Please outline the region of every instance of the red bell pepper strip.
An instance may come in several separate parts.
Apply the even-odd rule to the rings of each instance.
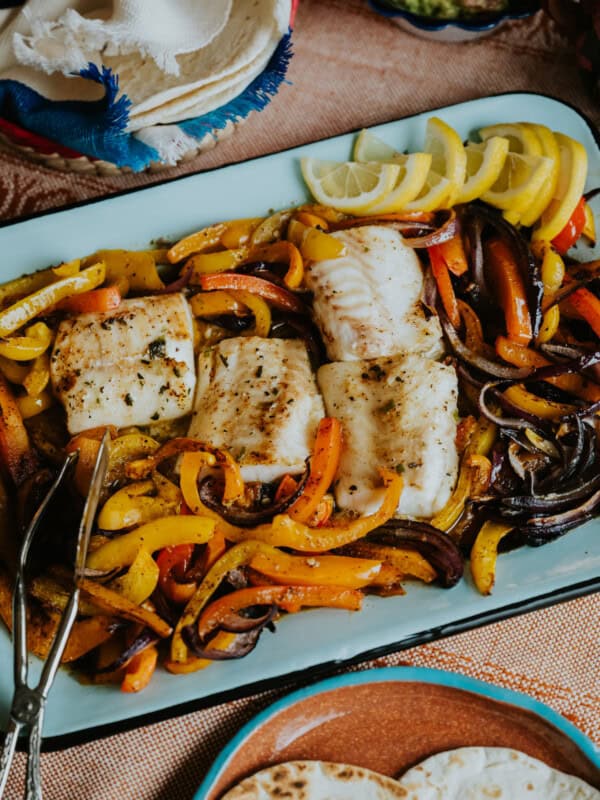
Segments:
[[[586,224],[585,198],[583,196],[579,201],[565,227],[552,240],[552,244],[559,254],[564,255],[572,247],[582,234]]]
[[[288,515],[297,522],[308,522],[319,506],[335,477],[338,468],[342,446],[342,426],[336,418],[326,417],[319,423],[315,442],[313,456],[310,463],[310,474],[302,493],[287,511]]]
[[[4,375],[0,374],[0,462],[12,479],[14,484],[18,486],[38,468],[38,458],[30,444],[29,437],[16,401],[9,384]]]
[[[226,272],[214,274],[206,274],[201,276],[200,281],[201,288],[206,291],[226,289],[244,290],[262,297],[276,307],[285,310],[301,313],[306,311],[304,304],[290,292],[283,288],[263,279],[248,275]]]
[[[181,582],[190,564],[194,550],[194,544],[184,544],[174,546],[168,546],[161,551],[156,560],[159,568],[159,578],[158,582],[161,590],[165,597],[176,604],[186,604],[197,589],[196,582]]]
[[[569,298],[571,305],[577,312],[590,326],[594,331],[596,335],[600,337],[600,299],[591,291],[585,287],[581,287],[571,294]]]
[[[251,606],[262,605],[275,605],[291,613],[298,611],[304,606],[316,606],[359,610],[362,604],[363,596],[359,590],[335,586],[272,586],[251,587],[235,591],[220,598],[209,605],[202,614],[198,623],[198,631],[200,638],[204,640],[233,614]]]
[[[468,264],[461,236],[457,235],[450,239],[437,245],[433,245],[427,248],[431,259],[432,251],[436,252],[435,258],[440,257],[451,272],[457,276],[464,274],[468,269]]]
[[[439,251],[434,248],[428,248],[432,272],[437,285],[438,291],[445,311],[453,327],[459,329],[461,322],[461,318],[453,286],[451,280],[448,268],[443,257]]]
[[[121,295],[119,287],[115,285],[96,289],[66,298],[59,302],[54,308],[73,313],[104,312],[118,308],[121,302]]]

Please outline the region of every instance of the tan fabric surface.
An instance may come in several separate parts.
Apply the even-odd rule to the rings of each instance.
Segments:
[[[567,100],[600,124],[600,111],[585,92],[566,43],[542,15],[510,25],[494,37],[471,44],[449,45],[420,41],[373,14],[361,0],[302,0],[295,32],[295,54],[289,76],[293,86],[284,86],[275,101],[262,113],[253,115],[229,140],[187,164],[153,176],[146,175],[107,179],[58,173],[34,165],[9,152],[0,152],[0,219],[8,219],[231,162],[466,99],[513,90],[539,91]],[[527,693],[549,704],[600,744],[600,599],[598,594],[364,664],[358,668],[405,663],[456,671]],[[258,695],[59,752],[46,754],[42,762],[46,800],[116,800],[120,798],[191,798],[213,758],[232,735],[259,710],[281,695],[282,691]],[[19,754],[7,793],[10,799],[21,797],[24,757]]]

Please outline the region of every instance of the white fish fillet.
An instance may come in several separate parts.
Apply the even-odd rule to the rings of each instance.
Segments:
[[[319,369],[317,379],[323,394],[328,415],[337,417],[343,425],[344,445],[335,487],[336,501],[340,508],[368,514],[380,506],[383,491],[377,470],[380,466],[395,469],[403,474],[404,486],[397,512],[402,517],[429,518],[442,508],[449,498],[457,477],[458,459],[455,441],[457,422],[457,380],[454,368],[423,357],[412,355],[355,362],[341,362],[324,365]]]
[[[51,360],[51,379],[54,391],[65,407],[69,432],[74,434],[86,429],[109,424],[119,427],[149,424],[153,421],[173,419],[191,413],[195,383],[192,318],[188,303],[182,295],[174,294],[150,298],[125,299],[115,311],[86,313],[64,320],[59,326]]]
[[[285,474],[302,472],[313,445],[317,426],[324,413],[323,403],[315,382],[305,345],[300,340],[268,339],[257,337],[238,337],[224,340],[199,356],[197,389],[189,435],[215,446],[229,450],[240,463],[244,480],[269,482]]]
[[[440,325],[436,316],[426,319],[420,300],[423,287],[423,274],[415,251],[404,245],[402,235],[392,228],[381,226],[365,226],[331,234],[345,245],[345,254],[339,258],[315,262],[307,266],[306,282],[314,294],[314,314],[324,340],[329,359],[333,361],[359,360],[399,354],[419,353],[433,357],[442,354],[442,338]]]

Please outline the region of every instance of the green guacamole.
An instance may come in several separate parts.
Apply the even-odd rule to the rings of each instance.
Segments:
[[[444,19],[471,18],[483,13],[492,13],[505,10],[508,6],[510,0],[385,0],[388,6],[408,11],[418,15]]]

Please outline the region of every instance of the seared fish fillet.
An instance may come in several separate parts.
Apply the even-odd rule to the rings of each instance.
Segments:
[[[305,469],[305,460],[311,452],[318,423],[324,415],[324,406],[313,376],[305,345],[300,340],[268,339],[257,337],[225,339],[199,356],[197,386],[192,423],[188,435],[229,451],[240,463],[244,480],[269,482],[287,473],[299,473]]]
[[[457,422],[457,378],[453,368],[423,357],[413,355],[356,362],[341,362],[324,365],[319,369],[317,379],[323,394],[328,415],[337,417],[343,425],[344,444],[335,487],[336,502],[340,507],[365,514],[374,512],[382,500],[381,482],[377,471],[378,467],[387,467],[403,472],[404,486],[397,512],[399,516],[429,518],[442,508],[449,498],[457,477],[458,459],[455,441]]]
[[[442,353],[441,329],[437,317],[426,318],[420,302],[423,285],[423,274],[415,251],[404,244],[401,234],[391,228],[382,226],[366,226],[330,234],[345,244],[345,255],[335,259],[314,262],[307,267],[306,282],[314,294],[314,314],[324,340],[328,356],[333,361],[348,361],[400,354],[417,353],[434,357]]]
[[[85,313],[64,320],[59,326],[51,360],[51,379],[54,391],[65,407],[69,432],[74,434],[86,429],[110,424],[119,427],[148,424],[153,421],[174,419],[192,411],[195,381],[192,316],[187,302],[181,294],[174,294],[149,298],[124,299],[115,311]]]

